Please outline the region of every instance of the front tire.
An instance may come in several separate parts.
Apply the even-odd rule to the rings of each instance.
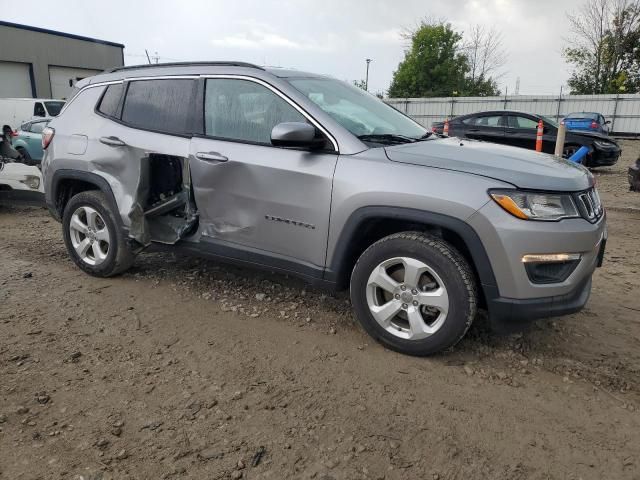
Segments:
[[[365,330],[374,338],[391,349],[405,354],[423,356],[439,352],[453,346],[462,338],[473,322],[477,309],[477,287],[471,268],[462,255],[451,245],[439,238],[419,232],[402,232],[383,238],[369,247],[357,261],[351,276],[351,298],[357,318]]]
[[[94,190],[79,193],[71,198],[65,207],[62,221],[64,241],[69,254],[78,267],[89,274],[98,277],[108,277],[116,275],[125,271],[133,264],[135,257],[116,219],[115,214],[107,207],[108,203],[106,196],[100,191]]]

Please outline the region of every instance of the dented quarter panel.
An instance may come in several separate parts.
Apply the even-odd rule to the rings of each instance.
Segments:
[[[202,138],[192,138],[190,164],[195,200],[200,216],[200,233],[203,240],[219,240],[278,254],[320,267],[324,267],[333,175],[337,159],[337,154],[304,151]],[[227,162],[214,162],[201,160],[196,157],[197,152],[215,152],[228,158]]]
[[[55,139],[46,152],[43,167],[46,173],[47,157],[56,158],[56,169],[68,169],[98,174],[108,182],[112,190],[123,225],[130,231],[130,235],[141,243],[147,245],[150,241],[142,213],[148,187],[146,180],[148,176],[148,154],[159,153],[187,158],[190,139],[135,129],[126,126],[103,117],[94,111],[94,107],[106,87],[102,86],[87,89],[78,94],[63,115],[54,119],[50,124],[56,131]],[[125,143],[125,146],[110,146],[100,142],[100,137],[116,137]],[[74,143],[79,136],[88,137],[85,149],[83,154]],[[45,176],[50,183],[52,175]],[[45,185],[46,190],[51,185]]]

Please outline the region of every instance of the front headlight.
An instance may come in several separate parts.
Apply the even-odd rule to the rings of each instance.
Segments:
[[[493,190],[489,192],[492,199],[505,210],[516,217],[527,220],[555,221],[565,218],[579,218],[580,215],[570,194],[558,193],[552,193],[530,192],[514,190]]]
[[[20,180],[20,182],[24,184],[28,187],[34,190],[38,189],[40,185],[40,178],[37,176],[30,175],[26,175],[24,179]]]
[[[609,148],[613,148],[616,146],[613,142],[609,142],[600,140],[596,140],[592,143],[597,147],[606,149]]]

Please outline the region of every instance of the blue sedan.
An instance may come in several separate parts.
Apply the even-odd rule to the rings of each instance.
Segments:
[[[568,114],[563,120],[563,122],[566,126],[568,130],[575,130],[596,132],[608,135],[611,121],[605,119],[602,114],[595,112],[577,112]]]
[[[40,165],[43,156],[42,141],[42,132],[51,119],[39,119],[28,122],[22,124],[13,139],[13,146],[24,158],[24,163],[28,165]]]

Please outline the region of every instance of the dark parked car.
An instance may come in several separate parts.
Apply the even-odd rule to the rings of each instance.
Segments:
[[[563,122],[566,126],[568,130],[588,131],[602,133],[608,135],[609,133],[609,126],[612,122],[605,119],[602,114],[595,112],[579,112],[568,114],[563,120]]]
[[[449,120],[449,135],[472,139],[481,140],[531,149],[535,149],[537,125],[540,119],[544,124],[543,145],[543,152],[554,153],[558,127],[557,123],[551,119],[543,116],[516,111],[501,111],[476,112]],[[570,156],[582,146],[587,146],[590,151],[583,163],[587,167],[609,166],[616,163],[621,153],[620,147],[613,139],[601,133],[581,131],[567,131],[563,153],[564,158]],[[432,124],[432,131],[442,134],[444,122],[437,122]]]

